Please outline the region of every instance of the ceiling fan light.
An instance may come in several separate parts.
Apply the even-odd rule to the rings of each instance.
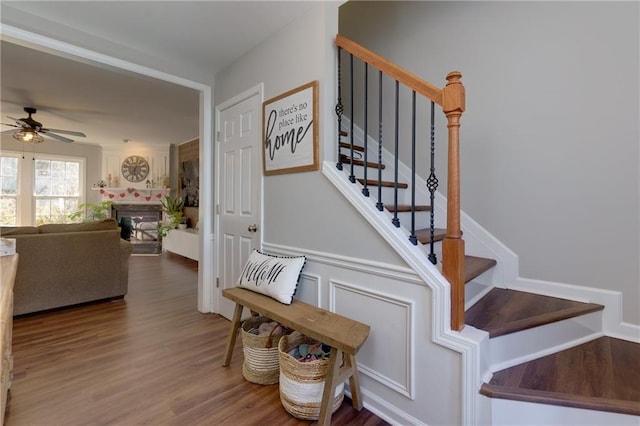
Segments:
[[[24,129],[16,131],[12,136],[19,141],[29,143],[40,143],[44,141],[43,137],[34,131],[30,129]]]

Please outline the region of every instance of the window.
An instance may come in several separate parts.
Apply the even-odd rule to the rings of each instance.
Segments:
[[[33,159],[23,159],[20,154],[4,153],[0,157],[0,224],[12,226],[23,225],[40,225],[46,223],[57,223],[70,222],[68,215],[78,210],[78,206],[83,202],[84,184],[84,158],[55,156],[44,154],[37,154]]]
[[[5,226],[17,226],[17,209],[18,187],[18,158],[14,157],[0,157],[0,225]]]
[[[78,210],[80,202],[80,188],[81,184],[80,177],[80,162],[76,160],[59,160],[35,159],[35,185],[33,194],[35,202],[35,225],[46,223],[61,223],[69,221],[68,215]]]

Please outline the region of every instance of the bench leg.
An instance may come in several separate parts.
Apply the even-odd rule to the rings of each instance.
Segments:
[[[346,357],[347,367],[351,369],[351,375],[349,381],[352,402],[352,406],[359,411],[363,408],[363,403],[362,398],[360,394],[360,385],[357,364],[356,355],[350,355]]]
[[[338,379],[340,368],[340,361],[342,357],[342,351],[332,347],[324,386],[319,418],[318,425],[325,426],[329,426],[331,422],[333,400],[335,396],[335,391],[338,384]]]
[[[241,315],[243,310],[243,306],[237,302],[234,312],[232,320],[230,326],[225,357],[223,364],[223,368],[229,365],[232,357],[238,330],[240,326]]]

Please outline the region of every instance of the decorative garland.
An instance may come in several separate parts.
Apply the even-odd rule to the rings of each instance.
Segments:
[[[156,194],[144,195],[140,192],[145,190],[137,190],[131,187],[130,188],[126,188],[125,192],[116,193],[107,191],[103,188],[100,189],[100,194],[111,199],[118,197],[122,199],[128,197],[126,196],[132,195],[136,198],[142,198],[147,201],[149,201],[154,198],[160,199],[170,191],[169,189],[159,189]],[[149,191],[155,191],[153,190],[146,190]]]

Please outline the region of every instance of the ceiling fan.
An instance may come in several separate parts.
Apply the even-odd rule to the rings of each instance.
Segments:
[[[19,119],[8,116],[7,117],[15,121],[15,124],[0,123],[3,125],[21,129],[16,131],[12,130],[5,131],[1,133],[14,132],[13,137],[21,142],[36,143],[40,143],[44,141],[43,135],[67,143],[74,142],[74,140],[60,135],[59,133],[81,137],[87,137],[84,133],[75,131],[43,128],[41,123],[32,118],[32,114],[37,112],[36,108],[30,107],[24,107],[24,111],[28,113],[28,117]]]

